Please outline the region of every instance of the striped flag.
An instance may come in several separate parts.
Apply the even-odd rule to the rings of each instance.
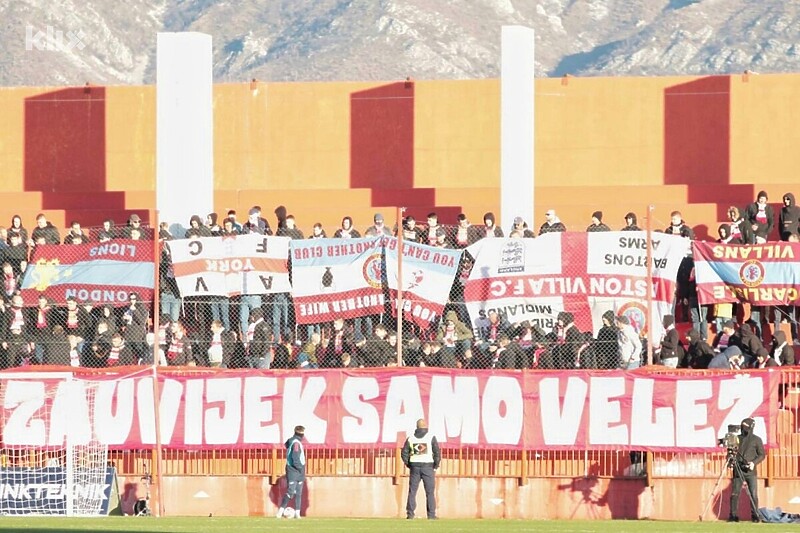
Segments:
[[[39,295],[43,294],[58,305],[63,305],[68,297],[104,305],[126,305],[129,292],[137,292],[143,301],[152,301],[154,282],[153,243],[145,241],[114,240],[103,243],[91,243],[76,245],[40,245],[36,247],[22,282],[21,295],[26,306],[36,305]]]

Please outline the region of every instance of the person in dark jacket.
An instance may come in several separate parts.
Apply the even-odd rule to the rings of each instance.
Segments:
[[[690,226],[689,227],[683,219],[680,211],[673,211],[670,215],[670,225],[663,232],[667,234],[683,236],[685,233],[690,239],[694,239],[694,233]]]
[[[44,244],[61,244],[61,239],[58,229],[49,222],[44,214],[39,214],[36,219],[37,223],[37,227],[31,232],[31,245],[38,243],[40,239],[44,239]]]
[[[535,238],[535,233],[529,229],[528,225],[525,221],[521,216],[516,216],[513,221],[513,225],[509,233],[510,237],[515,231],[521,238]]]
[[[730,206],[727,213],[729,218],[728,231],[728,235],[723,243],[730,244],[755,244],[755,236],[753,232],[751,224],[742,216],[738,207],[734,206]]]
[[[498,338],[498,344],[497,348],[493,353],[492,368],[501,369],[518,369],[527,368],[525,353],[516,341],[512,341],[507,334],[501,334]]]
[[[360,349],[358,355],[365,367],[383,367],[387,366],[389,362],[395,360],[396,355],[386,339],[387,333],[386,329],[381,323],[375,326],[373,335]]]
[[[427,424],[424,419],[418,419],[415,432],[407,437],[401,452],[401,458],[404,464],[410,470],[409,488],[406,509],[407,519],[415,518],[416,502],[416,497],[421,480],[426,494],[426,510],[428,519],[436,519],[435,480],[435,472],[441,463],[441,454],[437,438],[429,433]]]
[[[467,217],[463,212],[457,216],[457,225],[453,234],[453,243],[455,248],[462,249],[476,242],[486,234],[482,235],[481,236],[479,227],[471,225]]]
[[[571,312],[558,312],[554,333],[556,334],[556,344],[553,349],[553,357],[556,368],[563,369],[575,369],[575,362],[579,360],[577,352],[584,340],[582,334],[574,322],[574,316]]]
[[[334,238],[360,238],[361,236],[360,232],[353,227],[353,222],[352,217],[348,216],[344,216],[342,220],[341,225],[334,233]]]
[[[630,212],[625,215],[625,226],[620,231],[641,231],[641,229],[637,224],[637,217],[635,213]]]
[[[794,365],[795,363],[795,355],[793,347],[790,342],[788,342],[785,331],[777,330],[773,336],[772,347],[772,356],[781,366]]]
[[[610,231],[610,227],[605,224],[602,221],[603,214],[602,211],[596,211],[592,213],[591,224],[586,228],[586,232],[605,232]]]
[[[18,215],[14,215],[11,220],[11,224],[7,231],[7,244],[12,245],[11,240],[12,236],[16,235],[20,237],[20,242],[24,244],[28,242],[29,235],[27,229],[23,226],[21,217]]]
[[[70,353],[72,347],[70,341],[61,325],[55,325],[52,329],[48,337],[44,343],[44,359],[43,364],[54,366],[71,366],[71,360]]]
[[[294,428],[294,434],[285,442],[286,456],[286,463],[285,468],[287,484],[287,490],[282,499],[277,514],[277,518],[282,518],[290,502],[294,499],[294,503],[295,515],[287,518],[295,518],[301,516],[303,486],[306,479],[306,456],[303,443],[305,430],[304,426],[299,425]]]
[[[781,240],[788,241],[791,235],[798,235],[800,230],[800,206],[797,206],[793,193],[788,192],[783,195],[783,206],[779,215],[779,228]]]
[[[756,358],[753,364],[752,368],[765,368],[776,367],[780,366],[780,363],[770,356],[769,351],[765,348],[760,348],[756,353]]]
[[[548,209],[545,215],[546,221],[540,226],[539,235],[542,235],[546,233],[557,232],[567,232],[566,226],[559,220],[554,209]]]
[[[678,332],[675,328],[673,315],[668,314],[663,317],[662,322],[664,329],[664,333],[661,342],[661,348],[659,352],[659,363],[665,366],[673,368],[678,368],[683,358],[684,353],[683,348],[680,342],[680,336]]]
[[[595,355],[598,368],[605,369],[615,369],[619,368],[621,363],[617,329],[615,326],[615,315],[612,310],[608,310],[603,313],[602,318],[603,325],[598,332],[595,344]]]
[[[741,421],[741,434],[738,448],[733,459],[736,463],[733,469],[732,488],[730,499],[730,509],[729,522],[738,522],[739,499],[743,482],[746,482],[752,499],[751,508],[751,521],[760,522],[757,487],[757,466],[766,459],[762,439],[753,433],[755,422],[753,418],[747,418]]]
[[[686,359],[686,364],[689,368],[698,369],[706,369],[711,361],[715,354],[712,348],[705,341],[701,339],[699,332],[692,329],[687,332],[686,338],[688,345]]]
[[[504,237],[503,229],[496,225],[495,215],[491,212],[486,212],[483,218],[484,222],[484,228],[479,231],[479,238],[490,237]]]
[[[759,348],[763,348],[762,341],[756,336],[750,323],[746,322],[741,326],[737,332],[732,335],[730,344],[737,346],[741,349],[743,355],[747,363],[749,364],[754,360],[755,355]]]
[[[757,195],[756,201],[748,206],[745,212],[745,218],[750,225],[755,236],[755,243],[761,244],[766,242],[774,225],[774,212],[772,206],[768,204],[768,196],[766,191],[759,191]]]

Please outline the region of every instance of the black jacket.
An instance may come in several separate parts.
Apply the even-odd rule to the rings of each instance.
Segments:
[[[441,460],[441,452],[436,437],[434,436],[431,441],[433,460],[433,468],[438,470]],[[408,439],[406,439],[404,446],[401,452],[401,458],[406,467],[410,467],[411,445]],[[428,432],[428,428],[421,428],[415,430],[414,436],[418,438],[424,437]]]
[[[793,234],[797,235],[800,228],[800,206],[797,206],[793,193],[787,193],[783,195],[784,204],[779,215],[779,229],[781,240],[787,241],[789,236]],[[786,205],[787,198],[789,201],[789,205]]]
[[[745,218],[749,223],[757,226],[754,232],[756,236],[761,237],[766,239],[769,235],[773,228],[775,221],[773,208],[770,204],[766,204],[764,212],[766,219],[766,221],[762,223],[757,220],[757,215],[759,211],[759,207],[757,201],[748,205],[745,214]],[[758,192],[758,197],[765,195],[764,191]]]
[[[762,439],[753,433],[746,435],[742,434],[740,438],[739,448],[735,459],[743,466],[751,462],[756,466],[765,460],[765,453]],[[734,476],[738,475],[734,468]]]

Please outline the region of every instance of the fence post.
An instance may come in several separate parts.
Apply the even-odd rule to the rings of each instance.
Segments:
[[[404,236],[403,231],[403,215],[405,211],[405,207],[397,207],[396,213],[397,239],[397,295],[395,307],[396,307],[396,333],[397,337],[396,352],[396,358],[397,366],[400,367],[404,364],[402,355],[403,353],[403,318],[404,314],[403,310],[404,306],[403,297],[403,240]]]
[[[528,475],[528,469],[527,450],[523,449],[521,452],[521,475],[519,481],[519,486],[526,486],[528,482],[527,483]]]
[[[646,318],[647,330],[647,365],[653,365],[653,330],[654,326],[653,305],[653,265],[652,242],[652,218],[654,207],[651,203],[647,208],[646,227],[646,298],[647,314]]]
[[[401,481],[400,481],[402,469],[403,465],[401,455],[401,448],[395,448],[395,471],[392,480],[393,485],[399,485]]]
[[[155,209],[151,218],[153,229],[153,247],[154,281],[152,301],[153,317],[153,329],[154,337],[152,351],[152,371],[154,402],[154,415],[156,446],[153,459],[155,463],[154,473],[157,481],[156,516],[164,516],[164,500],[162,486],[162,447],[160,421],[160,385],[158,379],[158,370],[159,356],[158,351],[160,347],[159,338],[159,324],[160,312],[159,305],[161,244],[159,238],[159,211]]]
[[[277,456],[277,449],[273,448],[271,451],[271,457],[270,480],[270,484],[274,485],[277,483],[279,476],[278,477]]]

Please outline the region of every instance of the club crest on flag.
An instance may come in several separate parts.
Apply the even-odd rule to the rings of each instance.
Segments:
[[[647,333],[646,307],[642,303],[635,301],[630,301],[620,307],[618,314],[621,316],[626,316],[637,333]]]
[[[500,273],[523,272],[525,268],[525,247],[523,242],[516,239],[511,239],[506,242],[502,249],[500,263],[497,272]]]
[[[58,258],[51,259],[41,258],[35,262],[31,275],[32,285],[38,292],[43,292],[54,283],[70,276],[72,271],[69,269],[61,271],[59,268],[60,262]]]
[[[382,261],[380,253],[376,253],[369,256],[364,263],[362,270],[365,281],[373,288],[382,288]]]
[[[760,285],[764,279],[765,273],[765,267],[759,260],[751,259],[742,264],[739,270],[739,277],[743,284],[748,287],[756,287]]]

